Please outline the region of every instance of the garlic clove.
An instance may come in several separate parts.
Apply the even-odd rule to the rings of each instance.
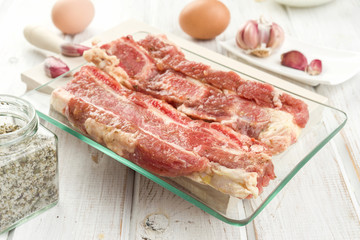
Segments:
[[[259,44],[260,37],[259,37],[257,24],[256,21],[252,20],[249,20],[244,29],[243,38],[244,43],[245,43],[249,50],[250,49],[256,49]]]
[[[237,34],[236,39],[236,44],[241,48],[245,50],[248,50],[248,48],[244,41],[243,40],[244,29],[240,30]]]
[[[61,47],[61,51],[62,55],[70,57],[75,57],[82,56],[84,51],[88,50],[91,48],[89,47],[78,44],[70,43],[65,43],[60,46]]]
[[[258,44],[258,48],[259,46],[260,48],[263,43],[265,47],[266,46],[270,39],[270,34],[272,27],[272,26],[271,22],[267,21],[264,17],[261,17],[257,26],[258,28],[258,32],[260,40],[259,41],[260,47]]]
[[[305,71],[307,67],[308,63],[306,58],[301,52],[294,50],[292,50],[281,55],[281,64],[285,66],[300,70]]]
[[[267,47],[274,48],[274,49],[279,47],[283,44],[285,37],[284,31],[283,30],[278,24],[274,23],[273,22],[270,32],[269,40],[267,43]]]
[[[69,68],[61,59],[51,56],[49,57],[47,57],[44,62],[44,69],[47,76],[51,78],[55,78],[67,72],[69,72],[70,69]]]
[[[306,72],[311,75],[319,75],[322,71],[322,64],[321,60],[317,59],[315,59],[310,62],[310,63],[306,68]]]

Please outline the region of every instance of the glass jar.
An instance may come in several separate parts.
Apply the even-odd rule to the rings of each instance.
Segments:
[[[58,168],[57,145],[57,136],[39,123],[38,117],[32,105],[28,102],[24,100],[13,96],[5,95],[0,95],[0,233],[8,231],[17,226],[21,223],[55,205],[58,201]]]

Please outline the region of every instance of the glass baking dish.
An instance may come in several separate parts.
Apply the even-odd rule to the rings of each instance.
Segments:
[[[311,158],[327,143],[336,135],[345,124],[347,119],[346,114],[339,110],[291,92],[281,89],[286,92],[304,100],[309,106],[310,117],[307,125],[303,130],[297,142],[283,153],[273,157],[273,161],[275,168],[276,179],[270,182],[269,186],[265,187],[263,193],[255,199],[249,199],[241,200],[221,193],[211,188],[181,177],[173,178],[167,178],[158,176],[151,173],[126,159],[119,156],[117,154],[80,133],[71,126],[65,117],[53,110],[50,105],[50,95],[52,90],[66,83],[70,78],[63,75],[33,90],[26,93],[22,97],[31,102],[37,110],[38,114],[41,118],[75,136],[81,140],[155,182],[198,207],[206,212],[227,223],[237,226],[242,226],[247,224],[253,220],[282,189]],[[227,67],[225,63],[218,62],[213,59],[206,58],[196,53],[183,48],[184,53],[189,60],[200,61],[217,69],[236,72],[242,77],[263,82],[261,79],[257,79],[241,71]],[[135,39],[139,39],[145,36],[146,32],[138,32],[133,35]],[[72,70],[73,73],[79,70],[81,66]]]

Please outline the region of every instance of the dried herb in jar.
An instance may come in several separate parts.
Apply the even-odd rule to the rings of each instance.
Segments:
[[[18,115],[14,114],[17,117],[9,118],[0,118],[0,233],[7,231],[15,227],[25,219],[30,218],[56,204],[58,200],[57,142],[56,136],[48,130],[39,124],[34,110],[28,122],[26,119],[17,119]],[[0,112],[8,111],[14,113],[13,109],[6,108],[2,110],[0,103]],[[22,112],[28,115],[32,112],[27,110]],[[19,122],[23,124],[11,124],[11,122]],[[19,103],[13,105],[18,107]],[[2,96],[0,94],[0,101]]]

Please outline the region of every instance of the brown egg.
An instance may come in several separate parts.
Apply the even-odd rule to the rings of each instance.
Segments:
[[[94,16],[94,6],[90,0],[58,0],[54,5],[52,9],[52,20],[55,26],[65,34],[76,34],[83,31],[89,25],[92,20]]]
[[[220,34],[225,30],[229,23],[230,19],[230,13],[227,7],[221,2],[217,0],[195,0],[188,4],[181,12],[179,17],[179,21],[180,25],[184,32],[197,39],[210,39],[214,38]]]

